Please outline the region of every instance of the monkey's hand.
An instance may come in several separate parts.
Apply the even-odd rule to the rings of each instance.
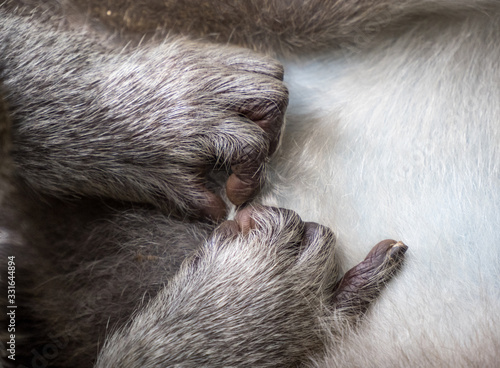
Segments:
[[[337,283],[339,274],[335,248],[335,237],[332,231],[316,223],[305,222],[292,210],[255,206],[248,206],[237,212],[234,220],[226,221],[219,225],[197,254],[184,262],[179,271],[148,305],[137,314],[126,327],[114,334],[106,343],[96,367],[122,366],[131,367],[179,366],[242,367],[250,366],[267,367],[297,367],[315,353],[324,351],[326,341],[344,337],[344,331],[352,330],[359,318],[377,297],[385,284],[393,277],[397,268],[402,264],[406,247],[402,243],[389,240],[380,243],[374,247],[365,260],[352,269]]]
[[[237,206],[252,198],[262,185],[266,160],[277,147],[289,94],[282,81],[283,67],[275,61],[242,49],[193,43],[182,39],[127,58],[127,63],[108,74],[99,95],[107,111],[108,132],[97,134],[109,136],[109,143],[98,148],[113,153],[107,157],[119,159],[111,161],[106,171],[116,173],[112,168],[121,165],[119,182],[127,183],[128,197],[139,194],[135,199],[161,205],[170,202],[184,213],[208,215],[213,218],[220,218],[225,214],[226,206],[220,197],[206,187],[207,175],[214,169],[223,169],[230,173],[226,186],[227,198]]]
[[[17,121],[13,155],[22,176],[36,189],[57,196],[99,196],[151,204],[182,216],[221,218],[226,214],[226,205],[207,177],[213,169],[227,171],[226,193],[230,201],[238,205],[250,200],[262,186],[266,161],[277,147],[289,94],[282,81],[284,69],[278,62],[244,49],[195,43],[184,39],[178,39],[154,46],[145,46],[132,50],[108,50],[72,34],[51,32],[37,41],[37,35],[20,43],[20,54],[10,59],[18,63],[6,72],[6,86],[11,90],[10,103],[16,107],[13,112]],[[22,37],[30,32],[23,29],[11,37]],[[22,46],[30,48],[27,55],[23,55]]]

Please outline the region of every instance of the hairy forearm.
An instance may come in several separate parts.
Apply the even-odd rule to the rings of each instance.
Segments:
[[[211,0],[185,0],[181,1],[169,0],[120,0],[105,3],[97,0],[85,0],[81,6],[91,14],[112,27],[122,31],[140,34],[154,33],[159,30],[202,37],[223,43],[227,42],[273,53],[307,52],[338,47],[344,47],[368,42],[375,34],[388,25],[409,17],[432,13],[446,8],[450,12],[481,6],[482,0],[439,1],[403,0],[294,0],[290,1],[274,0],[225,1]]]

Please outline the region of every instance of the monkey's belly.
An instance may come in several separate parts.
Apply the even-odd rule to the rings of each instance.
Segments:
[[[499,115],[500,85],[496,77],[500,48],[487,42],[488,37],[500,37],[496,21],[476,18],[460,24],[424,22],[407,34],[377,41],[372,51],[361,51],[348,57],[333,54],[311,61],[286,63],[286,73],[291,92],[291,101],[281,154],[276,157],[270,175],[275,188],[263,198],[266,203],[294,209],[306,220],[319,222],[331,227],[338,235],[338,244],[349,266],[362,259],[371,244],[388,237],[400,239],[409,245],[406,265],[369,314],[367,322],[356,337],[346,340],[344,353],[332,352],[354,366],[440,366],[446,364],[492,366],[498,354],[500,317],[497,312],[500,308],[500,233],[497,228],[500,221],[500,132]]]

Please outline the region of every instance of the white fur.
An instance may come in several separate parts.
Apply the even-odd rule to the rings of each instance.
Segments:
[[[339,52],[304,60],[285,60],[287,81],[292,94],[285,137],[280,155],[276,157],[271,170],[272,181],[281,184],[264,198],[263,203],[294,209],[306,220],[317,221],[331,227],[338,235],[338,245],[349,267],[360,261],[373,244],[384,238],[398,238],[409,246],[406,264],[371,310],[360,330],[340,347],[331,348],[330,357],[316,364],[326,367],[495,367],[500,365],[500,45],[500,16],[496,14],[470,14],[464,19],[439,18],[423,20],[398,34],[383,33],[369,48],[345,55]]]

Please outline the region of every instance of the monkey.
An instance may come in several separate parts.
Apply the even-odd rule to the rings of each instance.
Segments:
[[[289,331],[302,347],[312,347],[306,354],[299,346],[295,362],[272,359],[273,352],[263,350],[269,360],[254,365],[364,366],[494,366],[498,360],[498,271],[496,224],[498,215],[496,107],[491,102],[499,92],[494,79],[498,51],[495,45],[497,4],[488,1],[318,2],[249,2],[240,8],[220,3],[89,2],[64,6],[66,2],[51,2],[31,8],[29,1],[5,2],[5,9],[15,9],[32,26],[37,18],[67,29],[74,20],[87,40],[87,28],[102,26],[99,45],[127,40],[141,50],[151,47],[143,44],[165,36],[205,38],[193,48],[204,48],[206,41],[222,43],[215,48],[221,55],[231,43],[278,56],[285,67],[285,79],[291,97],[284,134],[279,133],[282,117],[275,119],[278,128],[265,136],[267,157],[258,157],[262,166],[281,138],[281,147],[267,166],[252,167],[244,179],[259,173],[235,204],[254,198],[254,202],[293,209],[305,219],[329,225],[338,236],[335,253],[342,274],[369,252],[364,245],[388,232],[398,233],[413,249],[403,272],[388,284],[382,296],[363,314],[364,321],[355,328],[331,329],[335,319],[325,318],[319,330],[327,336],[301,338],[309,329]],[[20,197],[35,189],[38,207],[50,200],[56,226],[61,218],[77,221],[75,211],[91,226],[90,235],[101,236],[93,214],[97,213],[106,225],[120,222],[116,217],[105,218],[124,209],[133,217],[135,211],[151,211],[155,207],[169,216],[148,214],[155,224],[181,219],[180,228],[186,226],[201,209],[168,193],[160,205],[156,197],[118,190],[119,180],[98,199],[102,187],[82,186],[55,180],[53,187],[65,187],[63,194],[38,187],[38,180],[32,179]],[[129,308],[125,316],[140,308],[131,321],[110,321],[112,332],[97,360],[99,366],[108,366],[118,359],[130,366],[145,364],[177,364],[155,359],[150,339],[137,339],[139,327],[156,323],[148,319],[148,311],[165,312],[160,303],[138,308],[137,301],[155,300],[153,294],[139,298],[130,290],[124,294],[132,301],[120,303],[121,308]],[[64,334],[37,347],[27,361],[52,363],[67,352]],[[19,222],[48,223],[47,211],[25,210],[17,218],[1,220],[17,229]],[[226,212],[220,200],[203,201],[201,214],[220,222]],[[18,139],[14,128],[13,160],[24,189],[30,170],[20,168],[23,154],[16,157]],[[198,262],[207,265],[196,258],[171,273],[180,278],[194,272]],[[210,360],[219,365],[238,365],[238,344],[230,345],[231,361]],[[139,262],[157,260],[158,254],[142,249],[133,256]],[[21,232],[34,238],[29,244],[44,243],[37,236],[52,238],[39,230]],[[152,236],[143,220],[137,228],[126,222],[117,228],[144,231]],[[9,117],[16,125],[16,110],[7,86]],[[63,230],[56,239],[86,237],[77,231]],[[279,225],[281,209],[260,223]],[[90,14],[89,20],[78,20],[78,5]],[[70,324],[62,331],[90,336]],[[195,223],[202,228],[187,236],[198,240],[206,223]],[[271,79],[277,89],[282,89],[280,72]],[[181,288],[168,295],[156,294],[167,299],[183,295]],[[227,196],[240,187],[227,180]],[[128,233],[104,232],[113,241]],[[201,336],[195,330],[186,340],[195,343]],[[145,265],[140,275],[154,275],[150,265]],[[22,247],[24,240],[11,236],[8,241]],[[73,200],[48,198],[60,194],[74,196]],[[235,224],[229,223],[214,231],[224,233]],[[278,64],[246,51],[268,65]],[[318,265],[316,277],[329,267]],[[25,201],[10,199],[18,209]],[[208,364],[184,360],[187,366]],[[57,285],[50,289],[71,295]],[[321,305],[324,294],[311,300]],[[119,270],[113,275],[123,277],[129,273]],[[293,327],[276,323],[276,330]],[[167,338],[164,346],[175,350]],[[204,177],[211,166],[197,175]],[[98,293],[113,299],[113,293]],[[201,238],[209,239],[210,228]],[[261,188],[265,176],[269,186]],[[53,255],[37,259],[53,260]],[[185,249],[185,256],[196,249]]]
[[[224,365],[293,365],[305,362],[310,354],[320,352],[332,331],[352,327],[402,263],[406,245],[390,240],[377,244],[364,261],[341,277],[334,260],[334,236],[329,230],[314,223],[303,223],[295,213],[265,207],[239,211],[236,219],[213,228],[227,213],[222,195],[237,206],[249,200],[261,189],[267,159],[278,147],[288,96],[280,63],[242,48],[216,46],[180,38],[133,48],[113,39],[103,43],[64,25],[58,29],[17,9],[9,13],[9,2],[2,10],[2,87],[7,113],[1,125],[12,122],[10,155],[14,168],[6,180],[12,187],[4,191],[2,218],[2,252],[16,268],[20,311],[16,326],[10,317],[9,329],[21,336],[16,349],[10,342],[6,363],[16,359],[16,366],[91,366]],[[187,313],[195,318],[170,320],[186,326],[150,325],[148,335],[138,346],[151,343],[151,350],[135,351],[135,322],[165,314],[166,298],[179,317]],[[252,333],[242,333],[248,343],[226,348],[242,335],[231,336],[232,328],[264,318]],[[224,194],[210,190],[219,183],[208,178],[212,170],[228,171]],[[229,312],[221,302],[233,293],[240,295]],[[260,263],[239,279],[230,278],[247,264]],[[192,284],[206,283],[200,294],[186,295]],[[178,345],[187,336],[186,327],[197,339]],[[157,327],[166,338],[156,346]],[[213,287],[221,293],[204,300]],[[207,346],[213,335],[220,335],[213,347]],[[332,328],[321,325],[321,319],[328,319]],[[228,267],[228,274],[210,271]],[[176,308],[183,299],[186,311]],[[228,319],[219,328],[215,325],[220,319]],[[271,328],[272,333],[263,335],[261,329]],[[204,306],[199,311],[191,312],[194,305]],[[231,290],[244,280],[241,290]],[[233,264],[228,255],[242,261]],[[142,104],[147,99],[150,111]],[[194,261],[181,262],[192,256]],[[290,319],[280,321],[282,314]]]

